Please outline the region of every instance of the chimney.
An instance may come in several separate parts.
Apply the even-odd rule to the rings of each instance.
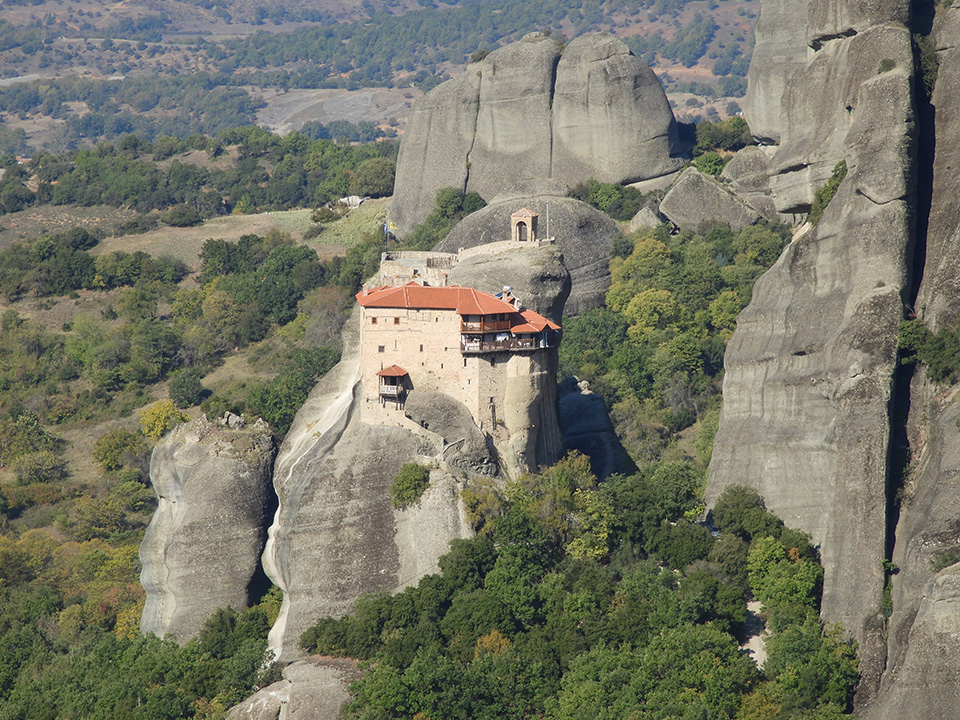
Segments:
[[[364,283],[362,286],[362,296],[367,296],[369,292],[368,284]]]

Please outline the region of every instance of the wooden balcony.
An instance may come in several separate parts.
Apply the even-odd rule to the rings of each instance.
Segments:
[[[485,333],[509,331],[511,324],[509,320],[493,321],[487,320],[483,320],[478,322],[473,322],[461,321],[461,333]]]
[[[396,398],[401,398],[404,389],[402,385],[379,385],[379,397]]]

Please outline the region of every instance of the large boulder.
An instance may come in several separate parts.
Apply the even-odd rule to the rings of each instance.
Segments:
[[[754,136],[768,142],[779,142],[781,135],[780,102],[788,80],[792,74],[806,65],[808,58],[808,51],[805,32],[808,0],[762,0],[760,14],[755,31],[755,44],[747,77],[747,90],[742,104],[744,116]]]
[[[659,213],[676,225],[682,227],[695,227],[704,220],[719,220],[727,223],[735,231],[759,221],[760,215],[733,194],[699,171],[693,166],[684,171],[676,183],[665,195],[659,206]]]
[[[482,62],[468,66],[466,73],[476,73],[479,77],[476,130],[471,142],[466,168],[467,174],[466,189],[489,199],[517,180],[528,177],[550,177],[551,147],[544,139],[553,101],[553,82],[560,51],[556,43],[541,33],[533,33],[516,42],[490,53]],[[398,173],[396,185],[400,188],[407,178]],[[436,185],[429,198],[432,202],[435,192],[443,185]]]
[[[494,51],[478,63],[470,64],[463,74],[433,89],[415,106],[408,120],[398,159],[395,193],[389,216],[402,237],[423,221],[433,208],[437,191],[447,186],[477,192],[487,200],[525,180],[555,178],[571,186],[593,177],[604,182],[633,182],[674,172],[679,166],[676,123],[664,93],[654,73],[614,37],[594,34],[575,39],[561,52],[555,41],[541,33],[531,33],[520,41]]]
[[[826,44],[806,69],[835,89],[812,86],[801,97],[801,71],[792,76],[785,107],[798,115],[790,121],[776,162],[785,152],[809,168],[845,160],[849,172],[817,225],[796,235],[775,265],[756,282],[751,303],[742,313],[726,351],[722,414],[711,461],[707,497],[711,503],[727,485],[753,485],[786,524],[806,530],[820,547],[825,572],[822,613],[826,620],[840,623],[860,644],[863,701],[875,690],[885,659],[883,620],[878,613],[883,589],[887,515],[887,485],[898,328],[909,287],[912,262],[915,136],[909,30],[903,27],[882,26]],[[876,66],[882,57],[896,58],[893,70],[878,74]]]
[[[181,643],[196,635],[210,615],[219,608],[229,606],[239,610],[248,606],[250,587],[259,570],[259,557],[264,545],[269,516],[276,504],[270,484],[274,444],[264,424],[245,429],[229,429],[201,418],[176,429],[154,449],[149,476],[160,501],[140,546],[141,582],[147,594],[140,630],[162,636],[171,635]]]
[[[520,299],[525,307],[532,309],[559,324],[571,290],[571,278],[564,259],[556,245],[538,248],[506,247],[499,245],[488,252],[471,254],[461,258],[459,262],[448,274],[449,284],[469,286],[493,294],[500,292],[504,286],[510,286],[514,295]]]
[[[678,144],[677,128],[666,97],[655,74],[647,65],[633,55],[623,43],[612,35],[595,34],[578,37],[566,47],[557,67],[553,105],[552,176],[571,184],[592,177],[603,183],[633,182],[674,172],[681,163],[674,155]]]
[[[613,240],[621,234],[617,224],[609,217],[581,201],[567,197],[558,190],[552,190],[555,194],[539,194],[540,187],[527,186],[535,195],[506,195],[495,198],[491,204],[461,221],[438,246],[438,250],[449,252],[509,240],[510,215],[523,206],[540,214],[538,236],[545,237],[548,233],[556,239],[556,247],[562,255],[562,261],[570,276],[570,293],[565,310],[570,315],[601,305],[610,281],[608,264]]]
[[[356,661],[347,659],[314,656],[291,663],[282,670],[282,679],[262,689],[230,709],[227,715],[228,720],[338,720],[343,717],[342,707],[349,700],[348,685],[362,675],[356,666]]]
[[[621,444],[610,419],[606,404],[600,396],[590,391],[588,382],[579,382],[573,377],[567,377],[559,386],[559,409],[565,450],[579,452],[589,457],[593,473],[600,478],[606,478],[615,473],[626,473],[635,469],[635,465]]]

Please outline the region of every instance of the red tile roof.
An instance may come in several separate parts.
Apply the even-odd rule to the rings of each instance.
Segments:
[[[433,287],[412,282],[402,286],[384,286],[356,294],[357,301],[362,307],[454,310],[460,315],[476,315],[509,314],[511,323],[511,333],[539,333],[545,329],[559,330],[560,326],[532,310],[518,311],[515,306],[488,293],[461,286]]]
[[[363,307],[384,308],[432,309],[454,310],[461,315],[485,315],[516,312],[514,306],[489,294],[470,288],[457,286],[437,287],[423,286],[413,282],[398,287],[385,286],[367,291],[366,295],[362,291],[356,295],[358,303]]]
[[[395,364],[376,373],[378,376],[385,377],[401,377],[410,374],[405,370]]]
[[[528,333],[541,333],[544,329],[559,330],[560,326],[535,312],[530,310],[524,310],[515,314],[512,319],[511,328],[511,332],[515,334]]]
[[[528,218],[533,217],[538,217],[538,214],[533,212],[525,207],[515,212],[511,216],[511,218],[522,218],[524,217]]]

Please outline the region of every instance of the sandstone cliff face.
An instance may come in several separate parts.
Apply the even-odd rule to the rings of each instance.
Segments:
[[[460,517],[455,479],[444,473],[431,473],[431,488],[417,508],[406,513],[394,510],[390,503],[389,484],[404,462],[432,462],[437,448],[428,440],[400,427],[370,426],[359,423],[358,402],[359,365],[358,318],[356,312],[345,329],[343,359],[312,391],[283,442],[276,461],[274,481],[279,503],[262,561],[267,575],[285,593],[280,615],[270,633],[270,644],[281,661],[294,660],[300,653],[298,642],[303,631],[323,616],[338,616],[348,612],[359,595],[379,591],[397,591],[435,569],[438,558],[447,551],[450,539],[469,536],[469,529]]]
[[[913,377],[907,434],[913,457],[903,494],[892,559],[900,570],[892,579],[893,613],[889,620],[888,662],[877,699],[860,714],[869,720],[894,720],[905,717],[921,720],[938,720],[955,717],[960,703],[956,670],[959,659],[956,642],[958,627],[958,565],[934,571],[938,553],[960,548],[960,431],[957,426],[960,416],[955,390],[928,383],[922,370]],[[958,150],[955,140],[960,128],[960,9],[940,10],[934,29],[941,65],[932,101],[935,111],[935,150],[933,165],[931,210],[926,230],[925,263],[916,306],[917,313],[931,329],[954,326],[960,316],[960,236],[958,230],[960,183],[955,172]]]
[[[547,207],[549,203],[549,233],[556,238],[556,247],[562,256],[563,265],[569,273],[570,291],[564,310],[570,315],[601,305],[609,285],[609,259],[612,242],[620,233],[616,223],[603,213],[578,200],[566,197],[558,189],[546,194],[534,186],[530,195],[507,195],[495,198],[491,204],[461,221],[436,249],[446,252],[456,252],[461,248],[471,248],[509,239],[510,215],[522,206],[540,214],[538,235],[545,237],[547,233]],[[557,320],[555,309],[538,305],[531,301],[531,306]],[[535,267],[538,276],[544,267],[541,260]],[[522,299],[542,294],[542,290],[528,295],[520,295]],[[522,264],[516,263],[515,268],[523,275]],[[533,290],[539,282],[527,284]]]
[[[960,545],[960,432],[957,425],[960,415],[955,391],[943,390],[927,382],[921,371],[913,380],[910,419],[908,430],[914,455],[910,477],[904,489],[893,559],[900,571],[892,579],[893,614],[889,621],[887,666],[878,697],[861,715],[869,720],[890,720],[906,717],[917,720],[937,720],[955,717],[960,701],[960,686],[957,682],[957,659],[956,638],[960,628],[960,566],[955,565],[936,573],[933,565],[939,552],[956,550]]]
[[[411,111],[398,158],[396,189],[389,216],[402,235],[408,233],[432,211],[437,190],[450,186],[480,193],[486,200],[524,180],[553,177],[571,186],[592,177],[605,182],[626,182],[660,176],[678,169],[676,124],[658,79],[646,65],[630,54],[624,43],[608,35],[588,35],[575,39],[565,48],[562,58],[555,42],[541,33],[532,33],[518,42],[494,51],[480,62],[469,65],[464,73],[429,92]]]
[[[916,304],[917,312],[932,330],[954,324],[960,317],[960,241],[960,182],[956,170],[960,161],[960,32],[960,8],[951,8],[940,13],[935,28],[935,37],[940,65],[932,101],[936,115],[936,147],[933,165],[933,197],[927,234],[925,267]]]
[[[804,67],[808,59],[808,50],[806,40],[807,0],[764,0],[761,4],[761,9],[755,32],[755,45],[747,77],[748,83],[746,94],[742,103],[744,116],[755,136],[769,142],[779,142],[781,134],[780,102],[788,80],[794,72]]]
[[[887,458],[890,435],[889,407],[896,364],[896,332],[910,284],[908,259],[912,254],[913,165],[915,134],[912,99],[910,38],[907,29],[880,23],[856,35],[827,41],[806,68],[792,75],[784,99],[784,142],[774,157],[773,195],[781,209],[802,207],[822,174],[843,158],[849,173],[817,226],[795,237],[773,268],[757,281],[750,306],[741,315],[725,356],[724,404],[711,465],[707,499],[713,500],[729,484],[755,486],[787,524],[805,529],[821,547],[825,576],[822,610],[825,619],[841,623],[860,642],[865,698],[875,686],[883,668],[885,651],[878,612],[883,584],[882,560],[885,546]],[[884,56],[895,60],[895,69],[878,75],[877,66]]]
[[[273,498],[270,483],[274,444],[265,427],[242,430],[226,429],[201,418],[177,429],[153,450],[150,477],[160,501],[139,550],[142,564],[141,582],[147,594],[140,630],[162,636],[169,634],[182,643],[196,634],[215,609],[228,606],[241,610],[248,605],[248,588],[258,568]]]

